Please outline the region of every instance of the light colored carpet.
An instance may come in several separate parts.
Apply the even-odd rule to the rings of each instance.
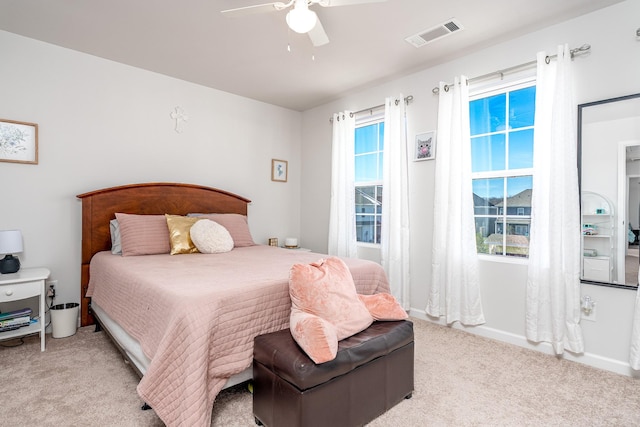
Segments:
[[[596,369],[529,350],[441,326],[413,318],[416,345],[415,366],[415,391],[412,399],[405,400],[371,423],[370,427],[406,426],[640,426],[640,380]],[[83,327],[74,336],[61,339],[47,338],[47,351],[40,353],[38,337],[27,337],[23,345],[12,348],[0,347],[0,378],[2,382],[2,401],[0,405],[0,426],[162,426],[154,411],[139,410],[142,403],[135,390],[138,379],[103,333],[93,333],[93,327]],[[212,426],[254,426],[251,395],[244,384],[221,392],[214,405]],[[9,345],[16,341],[5,341],[0,344]]]

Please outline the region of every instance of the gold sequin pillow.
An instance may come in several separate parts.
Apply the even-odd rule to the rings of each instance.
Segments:
[[[199,252],[192,240],[190,236],[190,228],[201,218],[165,214],[170,238],[171,255],[195,253]]]

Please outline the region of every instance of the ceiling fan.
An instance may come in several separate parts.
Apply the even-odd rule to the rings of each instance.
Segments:
[[[314,46],[321,46],[328,43],[329,40],[322,25],[315,12],[308,7],[317,4],[323,7],[329,7],[382,2],[387,0],[290,0],[287,2],[275,2],[231,9],[221,11],[221,13],[228,17],[244,16],[244,15],[279,11],[293,7],[286,15],[286,21],[289,27],[294,31],[302,34],[307,33],[311,41]]]

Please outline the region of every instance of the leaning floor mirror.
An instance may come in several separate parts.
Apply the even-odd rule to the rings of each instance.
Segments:
[[[585,282],[632,289],[637,289],[640,260],[639,252],[640,208],[640,93],[578,105],[578,163],[580,180],[582,235],[581,281]]]

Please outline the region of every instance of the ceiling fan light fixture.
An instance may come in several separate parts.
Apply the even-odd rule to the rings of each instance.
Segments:
[[[315,12],[309,9],[306,0],[296,0],[294,8],[289,11],[286,16],[286,21],[289,27],[295,32],[303,34],[312,30],[315,26],[317,22],[317,16]]]

